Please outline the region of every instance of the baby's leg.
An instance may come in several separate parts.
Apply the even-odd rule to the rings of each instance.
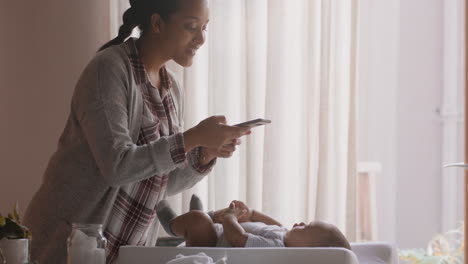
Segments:
[[[174,218],[170,223],[170,228],[177,236],[184,237],[186,241],[186,246],[193,247],[215,247],[217,242],[217,235],[215,227],[213,222],[211,218],[206,214],[200,211],[194,210]]]

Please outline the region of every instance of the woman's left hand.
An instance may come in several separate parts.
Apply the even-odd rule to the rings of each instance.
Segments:
[[[199,162],[201,166],[206,165],[210,163],[214,158],[227,158],[231,157],[233,153],[236,149],[236,145],[240,145],[242,140],[238,139],[234,139],[228,144],[224,145],[219,149],[215,149],[203,147],[201,147],[200,159]]]

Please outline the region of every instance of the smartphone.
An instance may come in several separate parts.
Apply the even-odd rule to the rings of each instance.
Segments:
[[[241,127],[247,127],[252,128],[257,126],[264,125],[271,123],[271,120],[265,119],[258,118],[260,119],[256,119],[249,121],[245,122],[234,125],[234,126]]]

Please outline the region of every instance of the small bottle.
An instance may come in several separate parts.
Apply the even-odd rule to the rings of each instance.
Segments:
[[[71,233],[67,241],[68,256],[67,260],[67,264],[81,264],[85,263],[94,264],[105,264],[106,260],[106,252],[105,252],[107,241],[103,234],[102,228],[102,224],[87,224],[73,223]]]

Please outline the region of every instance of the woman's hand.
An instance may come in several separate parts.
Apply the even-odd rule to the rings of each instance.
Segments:
[[[203,166],[208,164],[215,158],[227,158],[231,157],[233,153],[236,149],[236,146],[241,144],[241,140],[239,139],[233,139],[230,143],[222,146],[221,149],[217,149],[209,148],[202,147],[200,151],[200,157],[199,164]]]
[[[216,155],[214,151],[210,151],[210,155],[215,156],[227,155],[225,154],[230,151],[233,148],[228,146],[235,140],[243,136],[251,133],[250,128],[230,126],[226,125],[226,118],[223,116],[212,116],[202,121],[196,126],[184,132],[184,140],[187,152],[196,147],[200,146],[209,149],[217,150]]]

